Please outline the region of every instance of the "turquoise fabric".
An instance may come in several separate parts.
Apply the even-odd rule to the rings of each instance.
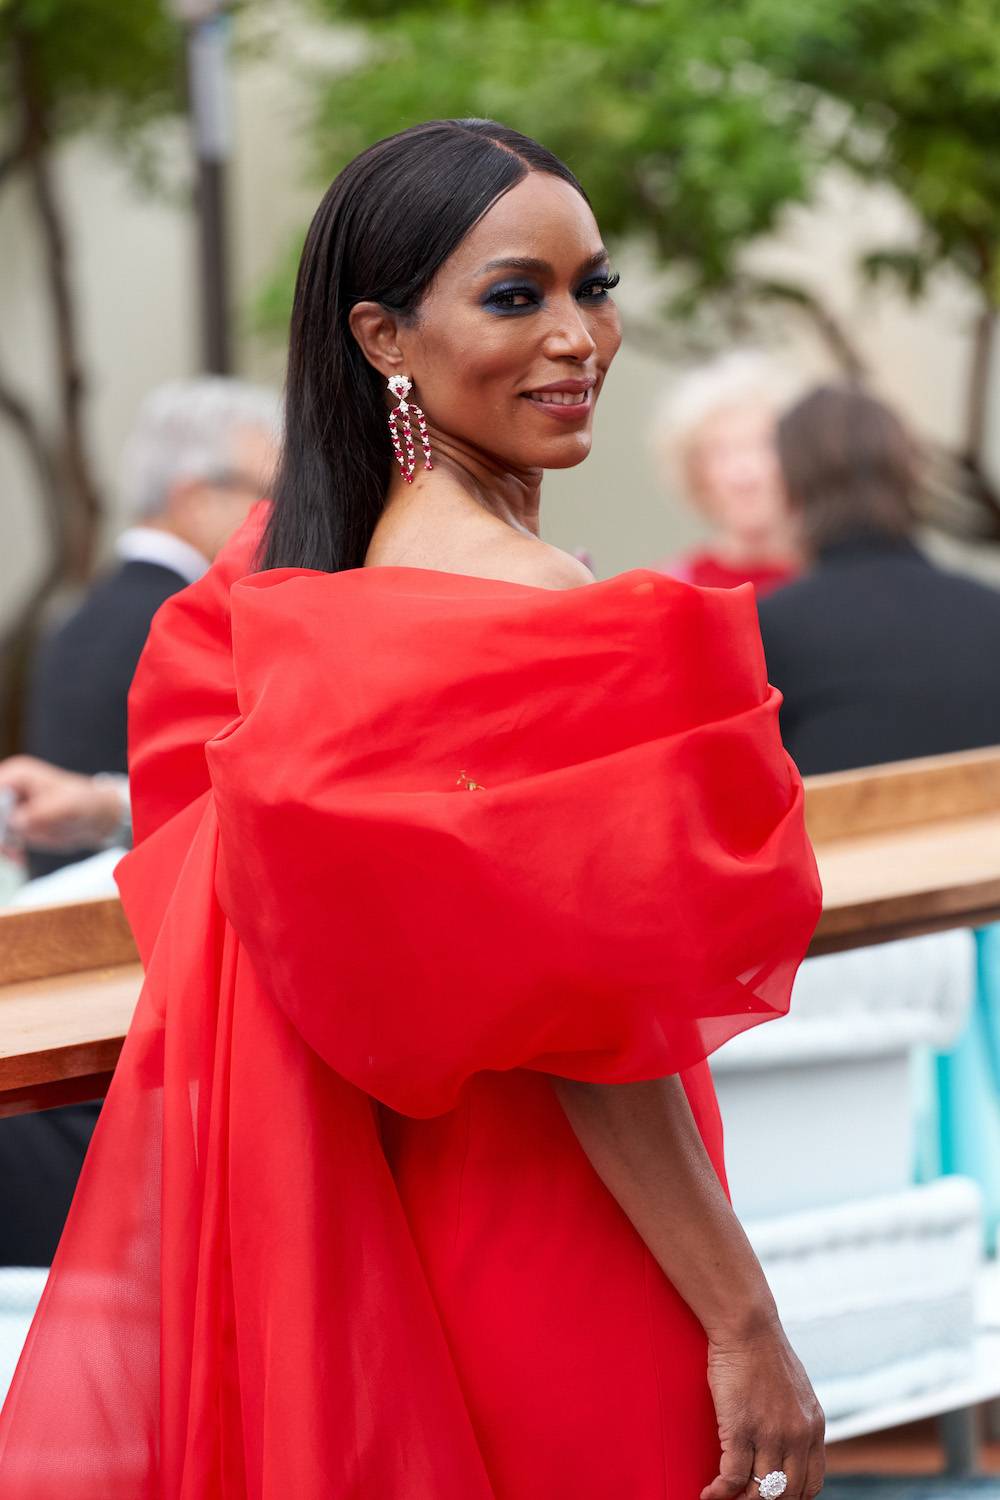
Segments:
[[[974,1179],[983,1191],[987,1249],[996,1254],[1000,1225],[1000,923],[977,931],[977,977],[975,1002],[968,1022],[952,1050],[916,1058],[914,1079],[918,1127],[917,1180],[926,1181],[944,1173],[957,1173]]]
[[[902,1477],[858,1477],[832,1476],[823,1490],[823,1500],[965,1500],[965,1496],[972,1500],[1000,1500],[1000,1477],[986,1477],[967,1479],[942,1477],[934,1478]]]

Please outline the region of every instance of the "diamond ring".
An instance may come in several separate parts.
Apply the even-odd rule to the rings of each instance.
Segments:
[[[761,1500],[776,1500],[785,1493],[789,1481],[784,1471],[771,1471],[762,1478],[754,1475],[754,1481],[759,1485]]]

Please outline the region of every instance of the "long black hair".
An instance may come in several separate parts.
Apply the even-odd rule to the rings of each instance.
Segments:
[[[273,493],[273,506],[257,558],[260,568],[301,567],[333,572],[362,565],[386,498],[392,457],[386,418],[385,379],[367,362],[349,327],[348,314],[357,301],[374,300],[397,315],[412,316],[435,273],[491,204],[533,170],[560,177],[586,196],[568,167],[537,142],[491,120],[436,120],[411,127],[368,148],[341,171],[323,197],[310,226],[298,271],[291,322],[286,390],[285,443]]]

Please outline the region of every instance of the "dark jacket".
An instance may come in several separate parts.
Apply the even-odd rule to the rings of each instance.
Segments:
[[[126,705],[129,687],[155,611],[167,598],[185,586],[185,579],[172,569],[152,562],[130,560],[123,563],[96,582],[81,605],[43,642],[36,659],[30,687],[25,742],[26,752],[63,768],[85,774],[127,771]],[[71,853],[30,853],[29,872],[33,878],[90,855],[96,850],[87,849]]]
[[[781,722],[785,744],[802,774],[820,773],[1000,744],[1000,591],[935,566],[911,542],[868,535],[825,548],[811,573],[759,602],[759,613],[769,678],[784,695]]]

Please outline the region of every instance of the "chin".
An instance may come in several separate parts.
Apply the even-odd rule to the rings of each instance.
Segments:
[[[575,433],[568,433],[559,440],[545,445],[544,451],[539,449],[537,456],[532,462],[532,466],[544,469],[560,469],[573,467],[581,463],[589,456],[592,445],[592,434],[589,430]]]

